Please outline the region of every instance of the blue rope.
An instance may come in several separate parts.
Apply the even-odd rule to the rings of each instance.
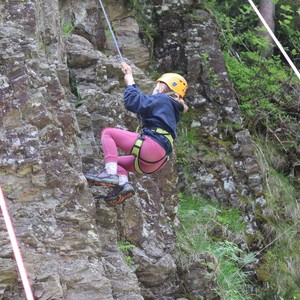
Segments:
[[[101,0],[99,0],[100,5],[101,7],[106,20],[111,33],[117,50],[119,55],[120,61],[121,62],[125,61],[124,60],[120,50],[115,36],[109,20],[104,7]]]

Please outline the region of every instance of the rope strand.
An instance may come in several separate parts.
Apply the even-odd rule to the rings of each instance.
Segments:
[[[282,46],[279,41],[276,37],[259,11],[255,5],[252,0],[248,0],[248,1],[256,13],[263,24],[266,28],[268,32],[280,50],[284,56],[291,67],[294,71],[297,77],[300,79],[300,74],[298,70],[286,52]]]
[[[120,61],[121,62],[125,61],[124,60],[120,50],[114,33],[109,20],[104,7],[101,0],[99,0],[100,5],[102,9],[104,15],[109,28],[111,33],[117,50],[119,55]]]
[[[10,239],[17,265],[21,278],[24,288],[27,300],[34,300],[34,299],[31,288],[23,261],[21,254],[16,237],[12,223],[8,212],[3,194],[1,187],[0,188],[0,206],[4,219]]]

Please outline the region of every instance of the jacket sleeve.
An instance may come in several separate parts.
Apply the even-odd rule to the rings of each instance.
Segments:
[[[126,87],[124,94],[124,105],[126,109],[132,112],[137,113],[139,114],[144,107],[145,109],[145,107],[147,103],[147,96],[142,93],[139,88],[135,85],[130,85]]]

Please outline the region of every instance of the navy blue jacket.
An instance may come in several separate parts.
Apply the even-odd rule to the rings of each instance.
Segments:
[[[171,134],[175,141],[177,124],[180,121],[183,110],[183,106],[176,101],[171,97],[163,93],[159,93],[154,95],[144,95],[136,85],[130,85],[126,87],[124,94],[124,104],[126,109],[137,114],[138,118],[142,121],[143,128],[160,128],[165,130]],[[142,131],[147,135],[148,135],[164,147],[168,155],[170,152],[171,154],[172,148],[167,138],[162,135],[156,134],[146,129]]]

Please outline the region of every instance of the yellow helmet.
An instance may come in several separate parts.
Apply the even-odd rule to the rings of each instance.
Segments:
[[[158,78],[156,82],[162,82],[166,84],[172,90],[177,93],[183,98],[185,95],[186,91],[188,87],[187,81],[180,75],[175,73],[165,73],[159,78]]]

